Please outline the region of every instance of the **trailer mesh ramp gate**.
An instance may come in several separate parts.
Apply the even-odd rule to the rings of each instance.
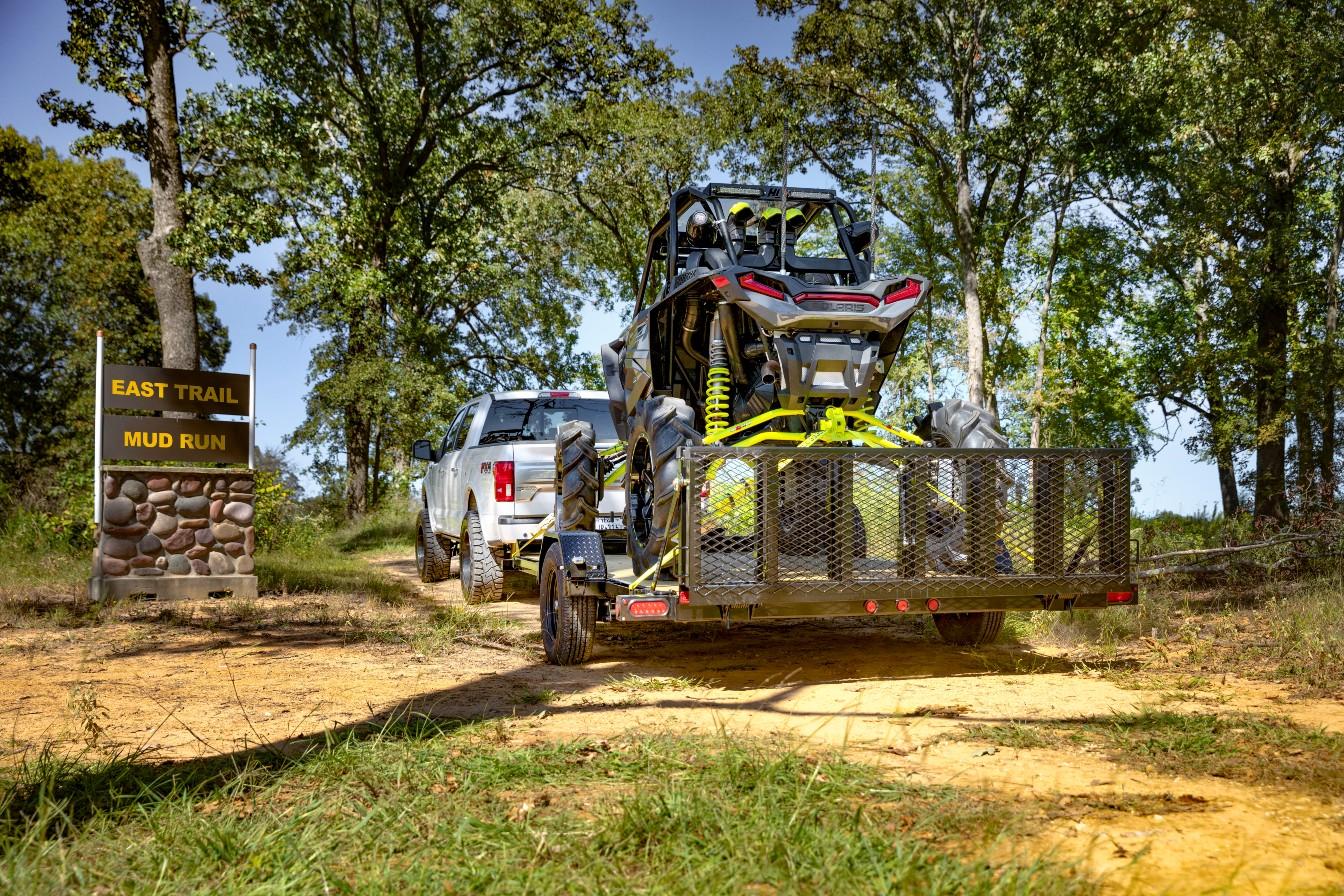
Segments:
[[[699,602],[736,605],[774,601],[1083,594],[1130,588],[1129,530],[1131,453],[1127,450],[1014,449],[885,449],[697,446],[683,449],[682,461],[688,484],[684,558],[688,586]]]

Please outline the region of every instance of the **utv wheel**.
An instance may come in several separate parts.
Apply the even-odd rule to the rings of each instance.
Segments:
[[[540,608],[543,643],[548,662],[555,665],[572,665],[586,662],[591,656],[597,613],[597,598],[569,594],[562,568],[562,556],[559,544],[550,547],[543,561],[540,578]]]
[[[1002,611],[989,611],[989,612],[934,614],[933,620],[941,638],[945,643],[962,646],[978,646],[991,643],[996,640],[1002,629],[1006,614]]]
[[[945,401],[929,403],[927,414],[915,421],[915,433],[924,439],[940,447],[955,448],[1008,448],[1008,439],[999,431],[995,416],[986,409],[967,401],[959,399],[950,399]]]
[[[479,513],[474,509],[467,512],[459,545],[461,582],[464,601],[472,604],[493,602],[501,599],[503,579],[502,570],[483,536]]]
[[[682,446],[702,444],[702,437],[694,428],[694,412],[683,400],[667,396],[656,396],[640,402],[631,428],[627,460],[626,484],[627,494],[626,522],[630,555],[636,572],[641,573],[661,563],[679,529],[685,508],[677,494],[678,467],[675,454]]]
[[[581,530],[591,531],[595,530],[599,492],[600,467],[593,426],[587,421],[568,421],[559,428],[556,444],[556,482],[559,498],[557,525],[561,531]]]
[[[451,555],[442,542],[432,529],[427,508],[422,508],[419,517],[415,548],[416,568],[422,582],[431,583],[442,581],[450,576]]]

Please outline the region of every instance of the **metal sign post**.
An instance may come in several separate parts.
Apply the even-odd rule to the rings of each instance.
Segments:
[[[256,470],[255,447],[255,432],[256,414],[255,410],[256,398],[256,344],[252,342],[249,346],[250,358],[250,379],[248,416],[249,424],[249,438],[248,465],[249,469]]]
[[[99,328],[96,337],[95,381],[94,435],[93,472],[93,512],[95,529],[101,531],[102,523],[102,456],[104,341],[103,331]],[[101,538],[98,538],[98,549],[95,554],[93,575],[98,576],[101,572]]]

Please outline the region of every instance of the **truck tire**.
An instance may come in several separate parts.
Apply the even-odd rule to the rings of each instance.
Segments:
[[[929,403],[927,414],[915,422],[915,433],[927,441],[945,448],[1000,449],[1008,447],[1008,440],[998,429],[994,415],[984,408],[965,400],[951,399],[940,402]],[[978,646],[992,642],[1000,635],[1005,619],[1004,611],[934,614],[935,627],[945,643],[962,646]],[[931,544],[931,555],[958,551],[964,534],[964,521],[956,529],[948,531],[946,543],[936,548]],[[935,564],[946,557],[930,556]]]
[[[495,602],[502,598],[503,575],[499,564],[483,536],[479,513],[473,509],[468,511],[464,520],[459,548],[460,559],[459,564],[463,598],[469,604]]]
[[[626,522],[629,551],[636,574],[660,564],[680,528],[681,515],[685,512],[684,503],[677,500],[677,483],[680,476],[675,454],[680,447],[702,444],[702,437],[694,428],[694,412],[686,402],[670,396],[656,396],[639,402],[631,429],[627,459],[626,484],[627,495]]]
[[[1005,619],[1005,613],[1001,611],[953,613],[934,613],[933,620],[940,636],[945,643],[962,646],[978,646],[994,642],[1001,632]]]
[[[566,421],[558,430],[556,444],[556,485],[559,498],[557,524],[559,529],[565,531],[581,530],[591,531],[595,530],[599,493],[600,466],[593,425],[585,421]]]
[[[569,595],[566,584],[561,551],[558,544],[552,544],[542,563],[539,586],[541,625],[544,649],[549,663],[563,666],[583,663],[591,657],[597,614],[597,599],[591,596]]]
[[[450,576],[451,553],[447,550],[437,534],[433,533],[427,508],[422,508],[419,517],[419,524],[416,537],[415,554],[417,571],[422,582],[431,583],[442,581]]]

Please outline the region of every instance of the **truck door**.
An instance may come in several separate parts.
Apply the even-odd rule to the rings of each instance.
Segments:
[[[447,456],[451,449],[458,429],[466,413],[465,406],[457,414],[447,428],[438,449],[438,459],[427,467],[424,483],[425,502],[430,514],[432,529],[442,534],[456,534],[454,530],[449,530],[445,516],[446,508],[445,492],[448,467]]]
[[[453,433],[453,442],[449,447],[449,452],[441,462],[446,466],[444,487],[441,493],[445,502],[443,519],[446,532],[454,536],[460,533],[462,522],[466,507],[466,489],[469,471],[465,469],[465,448],[479,418],[483,402],[478,401],[465,407],[461,420]]]

